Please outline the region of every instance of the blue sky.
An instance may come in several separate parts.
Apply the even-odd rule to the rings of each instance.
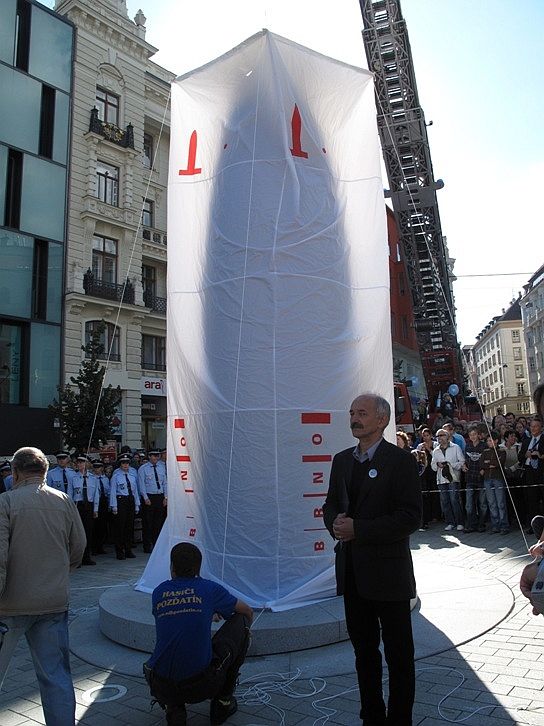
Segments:
[[[493,316],[500,313],[536,269],[544,262],[543,238],[538,212],[542,203],[537,189],[544,174],[544,147],[542,140],[544,57],[541,37],[544,24],[544,0],[402,0],[401,7],[408,27],[420,100],[427,121],[434,121],[429,134],[435,177],[444,179],[445,187],[438,194],[442,225],[459,278],[454,287],[459,337],[463,344],[469,344]],[[147,18],[147,40],[160,49],[153,59],[179,75],[215,57],[264,27],[347,62],[367,67],[361,36],[362,22],[358,0],[338,0],[328,3],[317,0],[200,0],[199,4],[180,0],[128,0],[130,18],[141,8]],[[525,273],[517,276],[496,276],[508,272]],[[461,277],[470,274],[486,275],[474,278]]]

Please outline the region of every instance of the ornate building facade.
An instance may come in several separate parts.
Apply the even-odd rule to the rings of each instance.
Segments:
[[[104,321],[104,357],[109,359],[105,383],[122,387],[122,400],[117,419],[117,440],[134,447],[165,446],[166,424],[166,197],[169,139],[169,97],[172,74],[150,60],[157,50],[146,41],[146,20],[140,10],[133,20],[128,17],[125,0],[57,0],[55,9],[77,27],[77,41],[74,68],[74,100],[66,281],[64,370],[66,383],[81,365],[82,348],[94,328]]]

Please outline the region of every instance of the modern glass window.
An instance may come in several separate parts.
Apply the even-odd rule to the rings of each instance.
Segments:
[[[67,164],[68,141],[70,114],[70,99],[68,95],[58,90],[55,95],[56,102],[55,107],[55,122],[53,140],[53,160],[63,164]]]
[[[0,222],[4,223],[5,210],[6,194],[7,171],[8,165],[8,148],[0,143]]]
[[[0,404],[22,404],[22,382],[23,376],[22,372],[23,364],[22,352],[23,348],[23,330],[21,326],[0,320]]]
[[[2,0],[0,12],[0,60],[12,65],[14,59],[14,42],[16,30],[17,0]]]
[[[18,229],[20,225],[21,193],[22,186],[23,164],[23,153],[14,149],[9,149],[7,155],[7,166],[5,182],[4,213],[4,217],[3,222],[4,226]]]
[[[64,239],[66,181],[66,169],[49,161],[24,154],[21,205],[20,229],[31,234],[60,241]]]
[[[109,123],[119,127],[119,97],[116,95],[104,89],[98,87],[96,93],[96,106],[98,110],[98,115],[100,120],[105,123]]]
[[[61,326],[31,323],[31,335],[29,371],[29,407],[45,408],[51,403],[57,395],[57,387],[60,381],[60,350]]]
[[[97,187],[96,185],[97,197],[102,201],[114,206],[118,206],[119,186],[119,169],[103,162],[97,161]]]
[[[42,89],[41,83],[19,71],[0,64],[0,87],[3,93],[3,98],[0,107],[0,137],[5,144],[34,153],[38,153],[38,145],[40,125],[40,113]]]
[[[45,320],[47,311],[47,289],[48,267],[48,242],[44,240],[36,239],[34,243],[33,276],[32,279],[32,317],[38,319]]]
[[[92,261],[92,269],[95,279],[100,281],[117,284],[117,274],[118,242],[116,240],[102,236],[95,235],[93,238]]]
[[[33,262],[33,239],[19,233],[1,229],[0,237],[0,314],[26,318],[31,316]]]
[[[28,70],[30,74],[57,88],[70,92],[71,83],[73,30],[72,26],[39,7],[32,5],[31,22],[31,38]]]
[[[14,45],[14,63],[16,67],[24,71],[28,71],[29,65],[30,32],[31,22],[31,5],[23,0],[18,0],[16,11],[16,21]]]
[[[153,160],[153,138],[149,133],[144,133],[143,142],[143,163],[144,167],[148,168],[152,168]]]
[[[54,88],[43,84],[41,91],[40,118],[39,155],[51,159],[53,152],[53,145],[55,121],[56,92]]]
[[[63,249],[62,245],[49,242],[48,263],[47,292],[47,320],[51,322],[61,323],[63,287]]]
[[[120,328],[110,323],[105,323],[102,321],[94,320],[85,323],[85,344],[87,345],[90,341],[92,333],[101,326],[105,326],[99,341],[103,344],[104,350],[101,356],[103,359],[107,359],[109,354],[109,360],[114,361],[120,361]]]
[[[142,368],[150,370],[158,370],[162,371],[166,370],[166,338],[163,336],[142,335]]]
[[[154,202],[148,199],[144,199],[143,203],[142,222],[143,226],[148,227],[153,227],[154,217]]]

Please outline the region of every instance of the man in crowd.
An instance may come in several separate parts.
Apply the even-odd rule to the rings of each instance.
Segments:
[[[465,450],[465,463],[462,468],[466,476],[466,502],[467,524],[465,532],[470,533],[475,531],[482,532],[486,530],[485,521],[488,510],[486,492],[480,472],[480,460],[486,445],[480,440],[477,427],[471,427],[468,432],[469,440]]]
[[[67,493],[69,484],[70,484],[75,473],[70,464],[70,453],[66,451],[60,451],[56,454],[57,466],[49,470],[47,474],[47,484],[51,487],[63,492]]]
[[[10,490],[12,485],[11,468],[9,461],[5,461],[0,464],[0,493]]]
[[[529,519],[533,516],[543,513],[542,502],[544,490],[544,437],[542,430],[543,426],[542,417],[537,414],[533,418],[530,424],[530,436],[522,439],[518,458],[520,465],[524,467],[525,503],[525,510]],[[530,526],[526,532],[531,533]]]
[[[166,516],[167,496],[167,486],[166,467],[160,459],[160,449],[153,449],[148,452],[149,461],[138,468],[138,486],[142,504],[142,522],[143,550],[147,553],[151,552],[158,538]]]
[[[437,483],[440,493],[440,502],[444,518],[446,522],[445,531],[455,530],[464,531],[464,514],[460,497],[460,473],[465,463],[465,459],[460,447],[450,441],[450,435],[446,429],[442,428],[437,431],[438,446],[433,451],[431,463],[432,469],[437,472]]]
[[[39,684],[46,726],[75,726],[75,699],[70,670],[68,638],[68,599],[69,571],[79,566],[86,544],[85,533],[75,505],[65,494],[46,485],[48,460],[40,450],[29,447],[18,449],[12,460],[13,478],[13,489],[0,497],[0,620],[8,627],[0,651],[0,685],[3,679],[20,636],[25,635],[31,652]]]
[[[156,644],[152,656],[144,666],[144,674],[149,684],[151,694],[166,711],[166,718],[168,726],[185,726],[187,717],[185,703],[196,703],[211,698],[210,719],[212,724],[222,724],[238,709],[234,693],[238,674],[246,655],[253,612],[249,605],[237,599],[218,583],[200,577],[202,556],[195,544],[179,543],[171,549],[171,579],[160,584],[153,592],[152,605],[156,626]],[[211,625],[216,613],[225,619],[223,626],[211,638]]]
[[[324,520],[328,530],[338,542],[335,548],[338,593],[344,595],[347,630],[354,648],[361,703],[360,716],[366,726],[389,724],[407,726],[411,725],[415,686],[414,652],[410,608],[410,599],[415,596],[415,581],[408,537],[419,528],[422,514],[421,495],[417,463],[407,450],[394,446],[383,439],[383,433],[390,419],[389,402],[374,394],[366,393],[355,398],[350,409],[350,428],[359,445],[336,454],[333,460],[327,497],[324,507]],[[389,696],[387,712],[383,696],[380,633],[389,670]]]
[[[442,428],[448,432],[451,442],[459,446],[463,454],[465,453],[466,442],[463,436],[455,431],[454,425],[451,421],[447,421],[443,423]]]

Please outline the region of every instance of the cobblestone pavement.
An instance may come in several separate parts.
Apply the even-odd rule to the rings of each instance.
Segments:
[[[519,592],[518,583],[521,569],[530,559],[511,559],[527,552],[520,530],[507,535],[446,533],[438,523],[429,530],[416,533],[412,538],[413,550],[419,550],[418,555],[495,577],[510,587],[516,596],[513,609],[500,624],[469,642],[435,656],[418,660],[414,726],[433,726],[446,723],[463,723],[475,726],[506,726],[510,724],[544,725],[544,618],[532,616],[530,606]],[[326,655],[326,649],[316,649],[316,679],[289,681],[288,674],[268,673],[265,661],[260,685],[242,682],[238,690],[239,710],[228,722],[234,726],[277,724],[308,726],[330,724],[360,724],[358,717],[359,704],[355,676],[351,673],[320,678],[319,667]],[[72,655],[72,669],[76,693],[78,723],[87,726],[140,726],[166,723],[157,704],[151,710],[148,690],[143,678],[129,677],[91,665]],[[44,723],[35,674],[26,643],[21,643],[13,659],[0,696],[0,726],[19,726]],[[135,582],[147,557],[139,553],[136,560],[119,562],[111,555],[99,557],[97,567],[79,569],[72,577],[71,616],[94,612],[101,593],[106,587]],[[208,724],[207,703],[189,707],[189,726]],[[459,612],[458,617],[471,617],[471,612]],[[90,703],[87,693],[95,688]],[[114,695],[116,700],[98,700]],[[274,685],[283,681],[281,690]]]

